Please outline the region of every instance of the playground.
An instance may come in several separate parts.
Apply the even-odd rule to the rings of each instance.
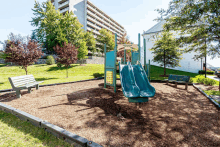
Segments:
[[[103,146],[112,146],[116,147],[127,146],[137,147],[142,146],[220,146],[220,123],[219,119],[220,113],[218,109],[208,99],[192,86],[190,84],[186,90],[185,85],[179,85],[162,83],[150,82],[150,62],[146,63],[146,57],[144,56],[144,65],[140,64],[140,33],[138,45],[133,44],[121,45],[117,45],[117,34],[115,41],[115,47],[113,51],[106,52],[106,45],[104,46],[105,50],[104,81],[103,79],[65,84],[41,87],[37,91],[34,87],[31,93],[28,93],[28,90],[21,90],[21,98],[16,98],[19,96],[14,92],[0,93],[0,102],[47,121],[64,129],[87,139],[95,142]],[[127,61],[126,57],[117,59],[117,50],[124,50],[125,55],[127,50],[131,50],[131,62]],[[120,80],[116,80],[117,66],[117,60],[119,67]],[[144,45],[144,52],[145,54],[146,48]],[[138,50],[133,49],[138,46]]]
[[[15,92],[3,93],[0,94],[1,102],[31,114],[44,120],[46,120],[73,133],[93,141],[101,145],[106,146],[152,146],[220,146],[220,125],[219,118],[220,114],[217,108],[204,96],[192,86],[189,85],[187,92],[184,85],[179,85],[176,89],[174,84],[156,83],[150,82],[157,92],[154,97],[145,102],[140,105],[140,109],[137,109],[135,103],[129,103],[127,98],[123,94],[120,82],[121,81],[117,80],[116,93],[114,93],[114,88],[109,86],[105,89],[103,80],[98,80],[61,85],[42,87],[38,90],[33,89],[32,93],[27,93],[27,89],[22,91],[22,98],[16,98]],[[117,116],[120,112],[123,117]]]

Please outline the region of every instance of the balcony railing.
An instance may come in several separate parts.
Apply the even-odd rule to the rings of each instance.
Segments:
[[[61,4],[58,3],[58,8],[65,7],[63,6],[69,5],[69,1],[67,1]]]
[[[94,28],[97,29],[101,29],[99,27],[92,23],[87,21],[87,25],[89,25]]]
[[[69,7],[68,7],[66,8],[65,8],[61,10],[60,9],[60,13],[65,13],[63,12],[69,11]]]

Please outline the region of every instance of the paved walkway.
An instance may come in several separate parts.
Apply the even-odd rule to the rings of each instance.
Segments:
[[[216,76],[207,76],[208,78],[213,79],[217,81],[219,81],[219,78]]]

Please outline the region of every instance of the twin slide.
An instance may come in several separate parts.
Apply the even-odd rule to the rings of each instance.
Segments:
[[[155,95],[155,91],[156,92],[154,87],[150,85],[149,81],[145,72],[141,64],[134,65],[128,64],[119,64],[120,76],[121,84],[123,93],[129,100],[129,102],[139,103],[143,102],[147,102],[149,97],[153,97]]]

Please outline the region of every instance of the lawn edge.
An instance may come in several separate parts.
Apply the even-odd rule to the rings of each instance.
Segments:
[[[194,88],[195,88],[205,96],[212,102],[213,102],[218,109],[220,109],[220,103],[219,105],[216,101],[212,100],[214,99],[212,98],[208,95],[200,88],[198,87],[193,83]]]
[[[64,129],[50,123],[32,115],[20,110],[2,103],[0,101],[0,110],[4,112],[9,113],[17,117],[21,120],[29,122],[34,126],[36,127],[43,128],[45,131],[50,133],[56,137],[62,139],[67,142],[71,144],[73,143],[75,147],[102,147],[102,146],[92,141],[87,140],[87,139],[72,133]]]

